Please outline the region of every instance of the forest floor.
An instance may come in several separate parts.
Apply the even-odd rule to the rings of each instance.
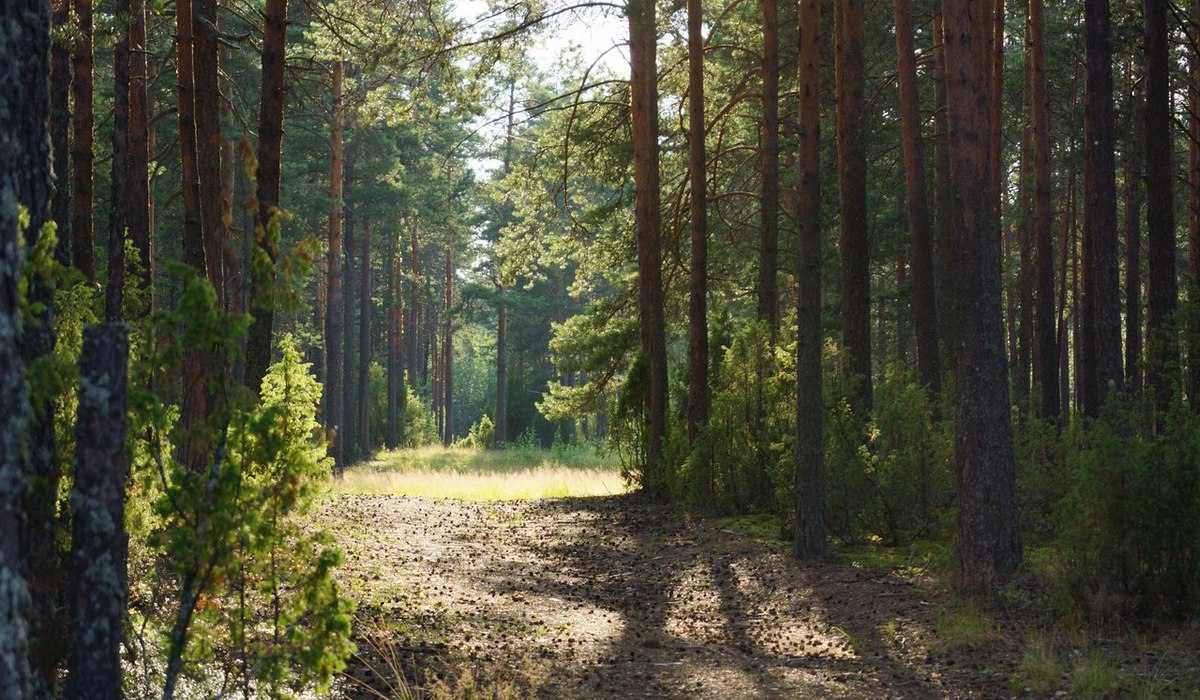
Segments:
[[[1118,642],[1037,631],[1027,610],[1000,621],[953,602],[933,577],[912,566],[796,565],[783,545],[631,496],[479,502],[381,494],[333,494],[319,518],[333,529],[347,557],[340,576],[358,604],[356,635],[358,649],[336,691],[347,698],[493,697],[590,698],[717,698],[1200,697],[1200,649],[1194,629]]]

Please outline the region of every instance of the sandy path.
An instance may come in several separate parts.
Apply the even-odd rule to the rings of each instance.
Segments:
[[[1006,668],[964,668],[961,660],[933,658],[925,649],[934,614],[927,583],[903,573],[835,565],[798,567],[784,549],[631,497],[507,503],[475,503],[386,496],[335,496],[320,517],[334,527],[348,560],[341,576],[360,605],[360,656],[348,672],[391,697],[388,656],[412,677],[422,678],[412,664],[454,675],[466,669],[509,685],[515,694],[555,698],[870,698],[1003,697],[1010,694]],[[378,697],[360,686],[344,682],[341,692],[347,697]]]

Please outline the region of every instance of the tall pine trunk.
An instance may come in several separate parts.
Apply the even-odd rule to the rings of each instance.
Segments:
[[[1054,214],[1050,167],[1051,149],[1049,133],[1049,102],[1046,77],[1044,0],[1029,0],[1029,47],[1031,98],[1031,118],[1033,129],[1034,197],[1034,234],[1036,277],[1035,335],[1033,361],[1034,384],[1038,395],[1037,415],[1044,419],[1059,420],[1062,411],[1058,377],[1059,351],[1056,319],[1053,224]]]
[[[766,322],[773,344],[777,336],[778,324],[777,279],[779,184],[779,103],[778,9],[777,0],[759,0],[762,22],[763,45],[761,70],[762,80],[762,120],[759,155],[761,177],[758,286],[757,291],[757,314],[759,319]]]
[[[708,255],[706,126],[705,122],[703,65],[702,0],[687,0],[689,78],[689,128],[688,132],[690,201],[690,254],[688,324],[688,388],[687,425],[689,442],[694,444],[699,433],[708,420],[710,409],[708,378],[709,355],[707,313],[707,261]]]
[[[908,218],[912,273],[912,305],[917,344],[918,369],[921,381],[932,392],[940,391],[941,371],[937,332],[937,321],[931,231],[926,197],[924,159],[922,149],[920,104],[917,78],[912,5],[911,0],[894,0],[894,6],[903,154],[906,179],[905,201]]]
[[[129,0],[130,17],[129,30],[128,164],[128,183],[124,189],[126,198],[125,217],[129,239],[137,253],[138,268],[138,287],[144,294],[151,295],[153,291],[153,278],[149,175],[150,162],[148,72],[146,40],[147,26],[145,0]],[[150,304],[136,312],[149,315],[153,300],[147,299]]]
[[[959,583],[965,590],[989,590],[1012,574],[1021,561],[1020,532],[1001,307],[1000,250],[989,160],[991,146],[988,91],[990,59],[985,39],[990,29],[992,3],[975,0],[943,0],[948,77],[947,100],[950,131],[951,170],[956,202],[954,221],[961,241],[956,280],[958,343],[956,350],[956,489],[958,504],[958,543]]]
[[[799,182],[797,204],[799,263],[797,271],[798,302],[797,383],[797,439],[795,485],[796,524],[793,542],[793,556],[805,560],[821,559],[827,552],[824,487],[824,454],[821,356],[824,340],[821,319],[821,187],[820,148],[821,60],[820,32],[821,0],[799,0],[799,19],[798,89],[799,93],[798,154]]]
[[[366,458],[370,453],[370,434],[369,411],[370,400],[369,373],[372,352],[371,333],[371,325],[373,306],[371,302],[371,219],[364,218],[362,223],[359,286],[359,330],[358,386],[357,393],[358,405],[357,434],[359,455]]]
[[[639,319],[641,347],[649,366],[649,386],[644,388],[647,397],[646,444],[646,463],[643,467],[643,488],[653,499],[662,500],[668,496],[663,460],[668,402],[665,333],[664,298],[661,275],[662,265],[659,172],[656,8],[653,0],[631,0],[627,8],[630,36],[631,81],[631,123],[635,187],[635,217],[637,240]]]
[[[872,382],[869,243],[867,208],[865,132],[865,25],[863,0],[835,0],[835,56],[839,193],[839,246],[841,261],[841,316],[845,374],[850,386],[850,402],[857,419],[865,422],[872,406]]]
[[[251,263],[252,293],[251,310],[254,315],[247,340],[245,384],[256,393],[270,363],[274,305],[273,290],[280,232],[278,219],[281,181],[281,155],[285,98],[285,82],[284,77],[286,38],[287,0],[268,0],[265,7],[258,153],[256,174],[258,213],[255,230],[256,260]]]
[[[344,112],[343,91],[344,63],[339,59],[333,63],[331,79],[332,104],[330,146],[330,197],[332,201],[328,221],[327,282],[324,344],[326,355],[326,374],[323,398],[326,431],[333,439],[332,451],[337,469],[345,468],[342,385],[344,368],[342,359],[344,322],[343,315],[343,242],[342,238],[343,180],[343,161],[344,155],[343,124]]]
[[[952,367],[956,340],[956,327],[954,281],[956,255],[949,159],[949,131],[946,101],[947,70],[943,37],[943,19],[940,13],[933,17],[934,100],[933,177],[933,199],[935,216],[933,245],[938,331],[941,354]]]
[[[220,215],[221,145],[220,102],[217,25],[218,21],[216,0],[191,0],[193,4],[192,29],[193,35],[194,107],[197,153],[197,167],[207,275],[216,293],[219,308],[224,306],[225,285],[223,247],[226,234],[225,225]]]
[[[93,37],[92,0],[74,0],[76,26],[74,56],[73,106],[72,177],[71,185],[72,199],[72,257],[74,266],[79,269],[89,283],[95,282],[93,218],[93,151],[94,147],[93,100]]]

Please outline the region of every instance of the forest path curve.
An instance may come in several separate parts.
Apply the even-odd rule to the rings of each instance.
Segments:
[[[916,698],[1009,696],[1009,669],[936,658],[926,650],[935,616],[929,582],[907,572],[829,564],[800,567],[780,544],[763,542],[634,496],[511,502],[473,502],[396,496],[339,494],[333,496],[319,518],[333,529],[346,555],[341,577],[359,604],[358,653],[339,692],[345,697],[381,697],[361,686],[363,681],[386,696],[394,696],[396,665],[413,675],[412,663],[456,675],[470,668],[476,677],[503,678],[517,694],[553,698]]]

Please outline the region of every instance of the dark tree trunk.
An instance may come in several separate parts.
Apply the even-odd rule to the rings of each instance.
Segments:
[[[76,27],[76,41],[74,49],[74,80],[72,86],[74,107],[73,120],[74,138],[72,144],[72,219],[71,226],[73,263],[91,284],[96,279],[93,247],[93,146],[94,142],[93,123],[93,47],[92,0],[74,0]]]
[[[125,197],[125,220],[130,241],[138,255],[138,287],[146,294],[152,294],[153,288],[152,246],[150,210],[149,170],[150,164],[148,86],[146,40],[146,15],[145,0],[129,0],[130,20],[129,29],[128,158],[128,183],[123,189]],[[151,308],[148,304],[144,309],[136,309],[140,314],[149,315]]]
[[[762,128],[760,140],[760,161],[761,181],[758,288],[757,310],[758,318],[766,322],[773,344],[777,336],[778,324],[777,280],[779,186],[779,97],[778,14],[777,0],[759,0],[762,22],[763,49],[762,62]],[[700,178],[704,177],[705,170],[701,167]]]
[[[344,326],[344,356],[343,411],[344,431],[343,454],[348,465],[357,462],[359,458],[357,384],[358,340],[356,312],[359,304],[358,273],[355,267],[356,239],[356,217],[353,207],[347,207],[344,211],[344,247],[345,253],[343,303],[342,314]],[[348,158],[345,167],[347,188],[353,187],[353,160]]]
[[[1189,218],[1187,259],[1188,263],[1188,308],[1185,328],[1187,333],[1187,373],[1186,386],[1189,405],[1194,411],[1200,411],[1200,39],[1192,32],[1189,36],[1190,43],[1188,84],[1189,126],[1188,210]],[[1200,6],[1193,0],[1191,9],[1194,29],[1200,19]]]
[[[281,183],[281,154],[285,97],[284,75],[286,38],[287,0],[268,0],[265,7],[259,135],[256,176],[258,209],[255,237],[257,249],[266,259],[251,265],[252,291],[251,310],[254,316],[248,335],[245,384],[257,393],[270,363],[274,305],[273,292],[279,237],[278,215]]]
[[[497,345],[496,366],[496,413],[494,439],[495,447],[500,448],[504,447],[508,441],[507,419],[507,385],[508,381],[507,372],[508,359],[507,342],[507,305],[502,300],[497,306],[497,332],[496,341]],[[504,294],[505,290],[501,287],[500,294]]]
[[[57,224],[57,244],[55,250],[55,259],[64,266],[71,264],[71,194],[69,174],[69,137],[71,118],[69,101],[71,92],[71,50],[64,37],[62,41],[52,41],[51,54],[50,92],[51,96],[50,127],[55,189],[52,205],[52,218]],[[55,30],[71,32],[70,0],[52,0],[52,24]]]
[[[869,242],[866,188],[864,43],[865,25],[863,0],[836,0],[835,5],[835,55],[839,192],[839,246],[841,261],[841,312],[843,348],[846,354],[844,371],[850,384],[850,402],[857,419],[865,421],[872,408],[872,392]]]
[[[454,438],[453,427],[453,328],[452,319],[454,292],[454,262],[452,241],[448,239],[446,243],[444,261],[444,306],[442,357],[442,383],[443,443],[448,446],[452,443]]]
[[[386,282],[384,305],[387,324],[386,347],[386,361],[387,415],[384,445],[391,450],[398,446],[399,404],[398,393],[401,389],[399,376],[400,312],[397,296],[396,242],[398,237],[398,232],[391,232],[387,237],[384,267]]]
[[[47,0],[10,0],[0,4],[0,100],[0,196],[0,657],[0,699],[21,700],[30,697],[29,596],[42,597],[42,592],[30,589],[25,580],[28,527],[40,529],[49,523],[28,522],[23,510],[29,476],[38,477],[36,457],[30,453],[40,448],[39,436],[34,436],[33,450],[23,449],[30,439],[31,415],[25,370],[27,353],[39,339],[27,337],[38,331],[22,329],[22,310],[18,287],[25,257],[20,235],[35,237],[49,219],[52,188],[50,142],[47,126],[50,112],[49,75],[51,19]],[[19,231],[17,202],[27,208],[31,224],[25,232]]]
[[[935,214],[933,248],[938,331],[942,355],[952,366],[956,337],[954,279],[956,255],[949,159],[949,131],[946,101],[946,69],[942,14],[936,14],[933,19],[934,95],[934,120],[933,157],[934,177],[933,198]]]
[[[666,437],[668,397],[665,334],[664,299],[661,275],[662,266],[659,176],[657,62],[655,5],[653,0],[630,0],[627,10],[630,31],[631,87],[631,125],[634,162],[635,198],[641,348],[648,360],[649,372],[646,460],[643,471],[643,488],[653,499],[667,498],[667,486],[662,457]]]
[[[1004,123],[1003,118],[1004,56],[1005,0],[990,0],[993,4],[991,20],[991,32],[988,44],[991,52],[990,64],[991,72],[990,84],[991,96],[989,101],[990,117],[989,159],[993,184],[992,190],[995,225],[998,231],[1005,232],[1002,221],[1003,183],[1003,143]]]
[[[67,700],[119,700],[123,697],[120,649],[127,609],[128,588],[127,565],[128,541],[124,526],[128,461],[126,456],[128,331],[123,323],[88,326],[84,331],[76,438],[75,484],[72,493],[71,614],[67,681],[64,695]]]
[[[924,163],[921,135],[921,120],[915,51],[912,0],[894,0],[903,152],[906,178],[906,206],[911,250],[913,315],[916,334],[919,377],[931,392],[940,392],[941,369],[937,333],[937,319],[931,234],[926,195]]]
[[[1113,109],[1112,42],[1108,0],[1085,0],[1085,32],[1087,75],[1085,91],[1084,167],[1084,248],[1086,252],[1083,268],[1085,343],[1082,353],[1085,373],[1081,380],[1084,387],[1084,414],[1092,416],[1097,415],[1110,390],[1122,391],[1124,383],[1121,362],[1121,324],[1114,150],[1115,146],[1115,119]]]
[[[324,389],[324,401],[326,430],[333,438],[332,450],[337,470],[346,467],[344,449],[343,385],[344,369],[342,358],[344,320],[343,297],[343,243],[342,239],[343,179],[343,119],[344,115],[343,88],[344,67],[342,60],[336,60],[332,69],[332,105],[330,151],[330,195],[332,202],[328,222],[327,287],[324,342],[326,354],[326,379]]]
[[[688,345],[689,353],[687,424],[689,442],[694,444],[699,433],[708,420],[710,409],[708,378],[709,355],[707,313],[707,273],[708,239],[706,177],[706,160],[703,65],[702,6],[701,0],[687,0],[689,76],[689,127],[688,131],[691,229]]]
[[[370,455],[370,432],[369,409],[370,402],[369,371],[372,351],[371,336],[371,325],[373,306],[371,302],[371,221],[365,218],[362,223],[359,286],[359,330],[358,387],[357,392],[358,406],[357,435],[359,456],[366,457]]]
[[[1178,360],[1178,348],[1175,334],[1171,329],[1171,317],[1177,306],[1176,256],[1171,132],[1173,127],[1171,109],[1168,9],[1168,0],[1144,0],[1144,35],[1146,83],[1145,139],[1146,175],[1148,288],[1146,385],[1158,410],[1165,412],[1171,399]]]
[[[1054,292],[1055,278],[1054,266],[1053,211],[1050,162],[1051,148],[1049,133],[1048,99],[1045,60],[1045,25],[1043,0],[1029,0],[1029,50],[1031,94],[1031,118],[1033,130],[1034,196],[1034,219],[1033,226],[1035,246],[1036,288],[1035,335],[1033,362],[1034,383],[1038,394],[1037,414],[1040,418],[1058,421],[1062,413],[1058,374],[1059,355],[1056,305]]]
[[[1125,366],[1128,391],[1135,397],[1141,395],[1143,385],[1141,364],[1142,348],[1142,319],[1141,240],[1141,191],[1140,184],[1143,177],[1140,143],[1128,149],[1124,172],[1125,298]]]
[[[956,354],[956,490],[958,498],[958,550],[960,585],[966,590],[988,590],[1014,573],[1022,558],[1001,307],[999,241],[994,217],[989,137],[988,91],[990,58],[986,49],[992,3],[967,0],[944,0],[946,57],[949,73],[947,100],[949,110],[951,162],[955,199],[955,222],[961,238],[955,287],[958,307],[958,344]]]
[[[119,34],[115,45],[113,74],[114,80],[110,209],[107,254],[108,281],[105,290],[105,316],[109,321],[121,320],[123,313],[122,307],[125,276],[124,242],[128,225],[127,216],[128,190],[130,186],[129,111],[130,77],[130,36],[127,31]],[[117,0],[114,11],[119,15],[128,15],[130,8],[130,0]]]
[[[798,155],[799,178],[797,205],[799,260],[798,275],[797,410],[797,460],[795,478],[796,523],[793,544],[793,556],[803,560],[821,559],[827,552],[825,514],[823,414],[821,360],[824,337],[821,320],[821,179],[820,156],[821,58],[820,33],[821,0],[800,0],[798,73],[799,91]]]
[[[221,141],[220,102],[216,0],[191,0],[193,4],[192,28],[193,36],[194,106],[201,215],[203,230],[207,276],[217,294],[218,306],[224,307],[224,259],[222,252],[225,235],[225,226],[220,216],[220,185]]]

